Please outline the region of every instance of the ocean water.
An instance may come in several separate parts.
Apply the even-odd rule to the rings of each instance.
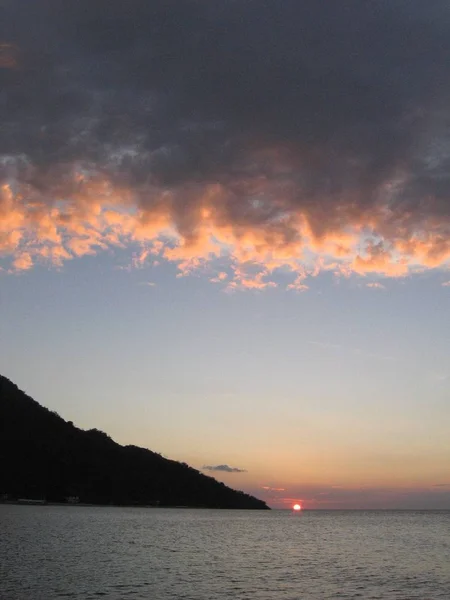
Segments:
[[[0,505],[0,600],[47,600],[70,598],[87,600],[101,598],[147,600],[260,600],[391,599],[450,600],[450,512],[305,511],[299,514],[282,511],[261,512],[200,510]]]

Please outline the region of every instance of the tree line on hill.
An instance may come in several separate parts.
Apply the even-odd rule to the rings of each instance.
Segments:
[[[269,509],[264,502],[241,491],[237,491],[183,463],[167,459],[152,451],[131,445],[122,446],[115,442],[105,433],[96,429],[82,430],[36,402],[5,377],[0,376],[0,497],[12,499],[44,499],[49,502],[78,501],[91,504],[179,506],[244,509]]]

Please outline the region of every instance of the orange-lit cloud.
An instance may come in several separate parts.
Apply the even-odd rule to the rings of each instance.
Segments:
[[[228,277],[228,274],[225,272],[219,272],[216,276],[210,279],[211,282],[214,283],[221,283],[225,281]]]
[[[64,199],[43,197],[37,189],[14,182],[2,184],[0,204],[0,252],[10,260],[10,270],[29,270],[33,265],[46,264],[60,267],[68,260],[117,248],[134,248],[130,268],[143,268],[162,261],[176,263],[180,277],[207,271],[217,263],[228,264],[228,271],[220,270],[209,280],[223,285],[226,290],[263,290],[281,285],[277,273],[285,277],[283,285],[289,290],[303,291],[308,289],[308,279],[328,270],[340,277],[355,274],[363,277],[370,274],[387,277],[403,277],[415,269],[439,268],[449,264],[448,246],[440,236],[428,234],[427,243],[400,239],[402,231],[392,231],[389,238],[382,238],[376,228],[383,230],[383,222],[377,221],[379,215],[358,216],[354,222],[346,221],[340,232],[332,222],[332,230],[319,236],[313,234],[308,217],[302,210],[283,205],[275,222],[260,220],[259,207],[255,208],[254,218],[243,222],[229,214],[229,192],[224,186],[200,187],[185,190],[190,195],[188,207],[182,204],[183,189],[170,192],[156,188],[147,191],[152,195],[152,203],[137,200],[134,190],[114,186],[111,182],[94,174],[80,178],[75,175],[64,191]],[[382,282],[367,282],[367,288],[384,289]]]
[[[30,269],[33,265],[33,260],[29,252],[20,252],[14,259],[12,263],[13,268],[18,271]]]
[[[327,3],[327,19],[315,0],[294,3],[266,0],[258,8],[258,19],[249,3],[207,3],[125,2],[108,0],[108,21],[103,20],[104,2],[78,1],[62,12],[50,3],[22,12],[17,2],[8,2],[1,13],[5,28],[13,37],[0,41],[2,92],[0,107],[0,250],[6,272],[24,270],[44,264],[62,267],[66,261],[121,249],[131,253],[129,268],[146,268],[165,261],[177,265],[179,278],[201,273],[225,291],[287,289],[293,292],[306,292],[313,278],[326,271],[337,277],[401,278],[424,269],[440,269],[450,264],[449,157],[450,35],[441,24],[449,22],[449,6],[441,2],[431,14],[416,3],[398,6],[390,0],[377,0],[377,11],[369,10],[367,3],[355,2],[344,13],[338,3]],[[403,49],[405,37],[416,40],[407,57]],[[29,35],[38,17],[40,35]],[[348,28],[349,19],[365,28]],[[308,34],[299,36],[298,22]],[[180,37],[179,22],[186,25]]]

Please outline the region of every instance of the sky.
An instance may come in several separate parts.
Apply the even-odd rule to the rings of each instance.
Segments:
[[[61,3],[55,0],[1,0],[0,11],[0,371],[45,406],[83,428],[101,428],[120,443],[141,445],[187,463],[235,488],[250,492],[276,508],[289,508],[298,501],[306,508],[450,508],[450,7],[447,1],[399,0],[283,0],[150,0]]]

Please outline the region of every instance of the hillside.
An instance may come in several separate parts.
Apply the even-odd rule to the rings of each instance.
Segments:
[[[0,493],[13,498],[44,498],[49,502],[64,502],[69,495],[78,497],[80,502],[98,504],[181,506],[219,508],[268,509],[264,502],[242,492],[236,491],[184,464],[164,458],[155,452],[134,446],[122,446],[113,441],[107,434],[95,429],[84,431],[40,405],[5,377],[0,376]]]

